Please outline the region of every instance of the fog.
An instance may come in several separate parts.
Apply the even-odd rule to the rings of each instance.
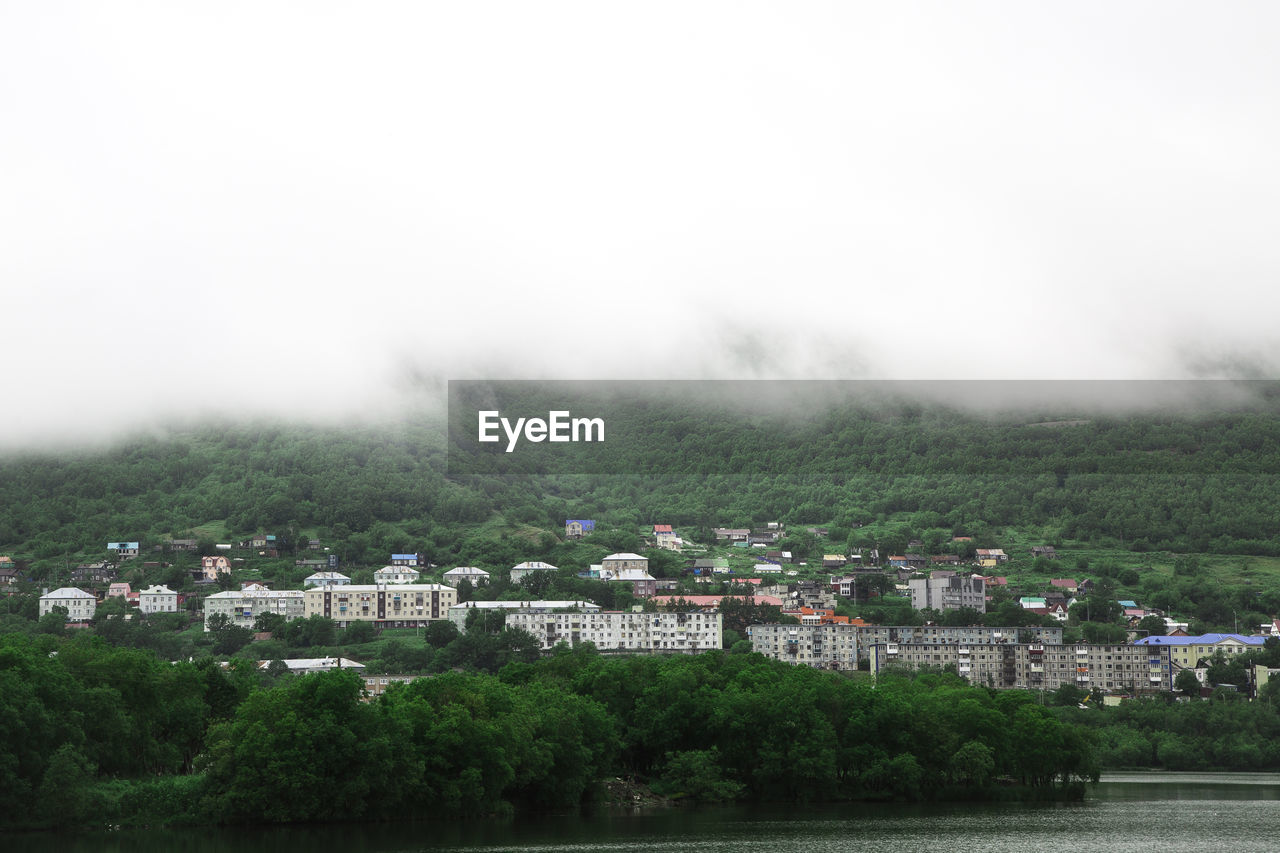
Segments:
[[[1280,376],[1279,276],[1280,9],[1269,3],[1081,3],[1050,10],[1019,4],[550,3],[354,3],[82,4],[49,2],[0,8],[0,187],[0,327],[4,334],[2,448],[99,439],[130,430],[215,417],[379,422],[436,402],[448,378],[1158,379]]]

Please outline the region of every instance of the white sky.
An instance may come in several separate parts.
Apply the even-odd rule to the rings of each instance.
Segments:
[[[218,2],[42,3],[0,5],[0,401],[0,445],[149,424],[205,412],[340,417],[392,411],[424,382],[447,378],[826,378],[1142,378],[1280,375],[1280,51],[1280,7],[1273,3],[895,3]]]

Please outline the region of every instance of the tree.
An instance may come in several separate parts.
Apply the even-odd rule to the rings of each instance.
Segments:
[[[1185,696],[1196,697],[1200,695],[1201,684],[1195,673],[1192,669],[1182,669],[1175,678],[1174,685],[1175,689]]]
[[[1143,617],[1136,626],[1138,630],[1146,631],[1149,636],[1162,636],[1166,634],[1167,630],[1166,624],[1163,618],[1152,614]]]

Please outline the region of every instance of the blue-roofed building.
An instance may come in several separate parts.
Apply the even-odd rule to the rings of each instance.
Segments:
[[[118,559],[123,559],[137,557],[140,551],[140,542],[108,542],[107,549]]]
[[[579,539],[594,532],[594,520],[566,520],[565,525],[565,539]]]
[[[1134,601],[1130,600],[1121,600],[1117,603],[1123,608],[1127,609],[1131,609],[1138,608],[1138,604]]]
[[[1259,635],[1244,635],[1225,633],[1213,633],[1204,635],[1188,636],[1151,636],[1135,641],[1134,645],[1169,648],[1173,662],[1180,667],[1194,667],[1199,660],[1210,657],[1220,651],[1229,656],[1255,649],[1261,649],[1267,637]]]
[[[392,554],[390,560],[390,565],[395,566],[416,568],[422,566],[424,562],[419,554],[413,553],[411,554]]]

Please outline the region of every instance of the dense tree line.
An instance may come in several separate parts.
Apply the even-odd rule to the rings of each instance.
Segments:
[[[1094,774],[1087,743],[1025,694],[989,692],[940,675],[870,684],[748,655],[605,658],[588,645],[543,659],[510,660],[495,673],[450,671],[393,688],[377,702],[362,701],[362,681],[348,670],[305,676],[279,676],[250,665],[163,663],[148,651],[115,649],[97,638],[12,635],[0,638],[0,788],[9,805],[0,821],[8,827],[90,823],[311,821],[446,816],[573,807],[601,796],[603,781],[620,775],[651,783],[663,793],[697,799],[801,801],[991,795],[999,781],[1058,796]]]

